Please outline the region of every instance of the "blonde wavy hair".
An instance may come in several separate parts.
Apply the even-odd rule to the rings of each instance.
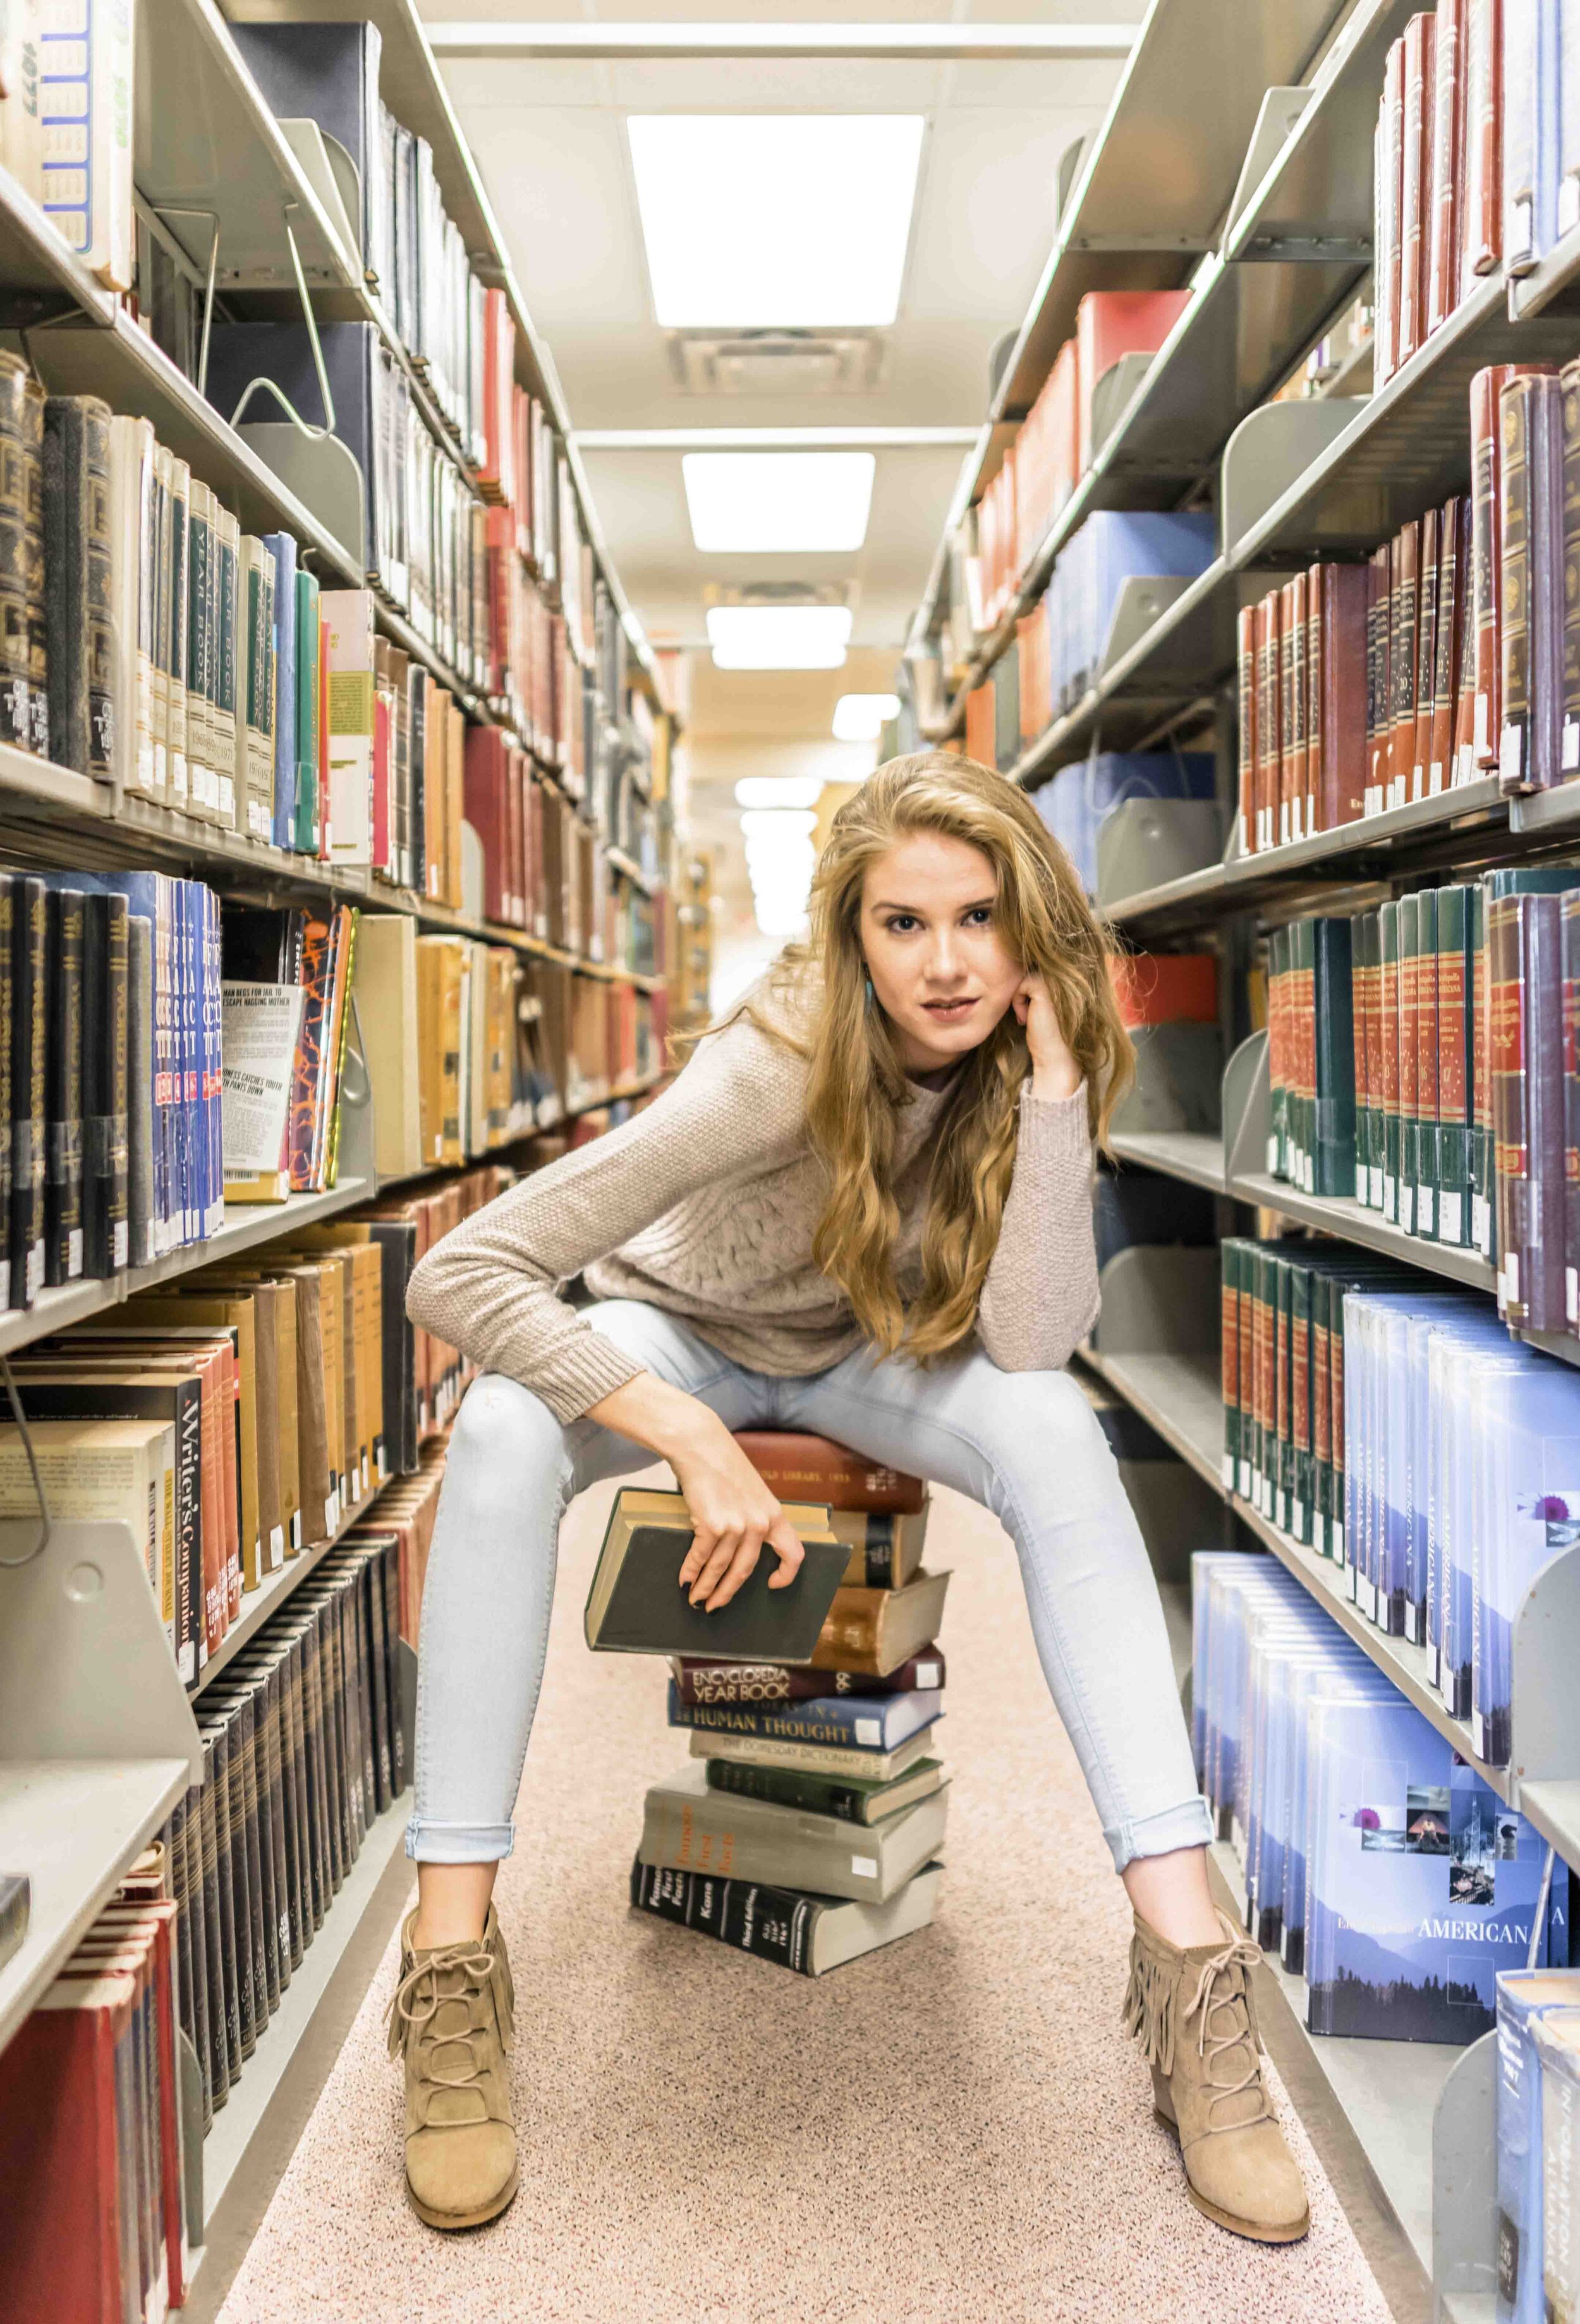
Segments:
[[[1043,825],[1025,794],[995,770],[953,752],[929,751],[889,761],[836,813],[812,888],[810,940],[781,953],[764,990],[781,1007],[744,1004],[764,1030],[808,1056],[806,1120],[812,1146],[827,1167],[829,1191],[813,1244],[818,1264],[844,1291],[866,1337],[885,1354],[900,1351],[921,1363],[941,1356],[970,1333],[998,1237],[1014,1167],[1021,1090],[1031,1068],[1025,1036],[1012,1010],[963,1063],[934,1147],[921,1243],[922,1290],[907,1313],[895,1279],[894,1258],[901,1220],[892,1180],[900,1112],[911,1093],[883,1010],[870,1004],[858,921],[868,869],[899,841],[917,833],[938,834],[977,847],[995,870],[997,928],[1012,957],[1044,979],[1067,1045],[1085,1078],[1089,1127],[1099,1144],[1133,1073],[1133,1051],[1114,999],[1106,962],[1109,945],[1066,853]]]

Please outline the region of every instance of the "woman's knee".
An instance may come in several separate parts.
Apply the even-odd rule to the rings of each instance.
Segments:
[[[523,1471],[547,1463],[557,1471],[566,1460],[565,1430],[541,1397],[506,1375],[483,1374],[474,1380],[465,1395],[451,1431],[446,1471],[459,1470],[470,1481],[478,1480],[516,1489],[526,1481]]]

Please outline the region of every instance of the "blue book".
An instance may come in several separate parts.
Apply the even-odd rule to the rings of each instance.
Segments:
[[[1453,1524],[1459,1425],[1455,1402],[1460,1366],[1474,1350],[1506,1354],[1511,1351],[1507,1331],[1489,1310],[1470,1320],[1433,1319],[1427,1334],[1427,1374],[1426,1521],[1424,1633],[1430,1682],[1447,1702],[1451,1690],[1444,1661],[1452,1636],[1448,1599],[1453,1561]]]
[[[1084,544],[1078,600],[1081,625],[1077,651],[1082,686],[1092,684],[1105,658],[1113,616],[1123,585],[1130,578],[1194,577],[1206,569],[1217,551],[1217,519],[1211,512],[1141,512],[1105,511],[1089,516],[1075,540]]]
[[[1308,1868],[1310,1821],[1310,1737],[1313,1705],[1320,1702],[1363,1702],[1372,1700],[1388,1702],[1397,1699],[1396,1689],[1357,1651],[1358,1659],[1351,1665],[1339,1661],[1336,1657],[1325,1665],[1301,1665],[1291,1671],[1286,1828],[1282,1860],[1282,1891],[1280,1936],[1284,1964],[1292,1973],[1303,1974],[1309,1888]]]
[[[273,844],[281,849],[291,849],[294,837],[297,776],[297,542],[291,534],[282,531],[263,536],[264,544],[275,558],[274,631],[275,715],[273,727],[274,753]]]
[[[1548,1563],[1580,1541],[1580,1376],[1562,1362],[1538,1356],[1514,1372],[1503,1366],[1483,1368],[1474,1409],[1479,1440],[1478,1465],[1487,1502],[1485,1521],[1475,1536],[1475,1619],[1473,1640],[1472,1728],[1475,1749],[1490,1765],[1507,1765],[1511,1748],[1511,1639],[1515,1618],[1533,1582]]]
[[[1309,1729],[1311,1800],[1306,1959],[1309,2029],[1315,2033],[1462,2044],[1492,2029],[1497,1971],[1527,1965],[1535,1932],[1537,1966],[1565,1965],[1567,1954],[1567,1881],[1555,1881],[1546,1916],[1537,1923],[1545,1848],[1533,1828],[1505,1806],[1410,1703],[1397,1695],[1388,1702],[1313,1704]]]
[[[199,888],[204,932],[202,1005],[204,1085],[205,1172],[207,1194],[205,1236],[213,1237],[224,1224],[224,1184],[221,948],[221,913],[219,897],[205,885]]]
[[[1103,824],[1116,807],[1132,798],[1211,799],[1215,796],[1215,767],[1210,753],[1105,752],[1062,769],[1030,795],[1040,817],[1071,858],[1088,896],[1097,892],[1097,840]]]
[[[677,1681],[669,1682],[669,1723],[673,1727],[838,1749],[861,1749],[881,1754],[894,1749],[939,1718],[942,1708],[941,1690],[922,1689],[884,1697],[832,1696],[772,1705],[704,1704],[684,1702]]]
[[[1580,1971],[1518,1969],[1499,1973],[1496,1990],[1497,2075],[1496,2099],[1497,2179],[1497,2324],[1546,2324],[1542,2257],[1543,2231],[1542,2065],[1535,2037],[1535,2021],[1559,2008],[1574,2010],[1580,2002]]]

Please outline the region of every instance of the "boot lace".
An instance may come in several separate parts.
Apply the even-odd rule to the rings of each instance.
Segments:
[[[402,2047],[407,2028],[421,2033],[446,2000],[466,1997],[471,1991],[485,1986],[494,1969],[494,1954],[485,1945],[466,1941],[436,1950],[413,1966],[399,1982],[385,2012],[392,2057]],[[450,2089],[467,2089],[480,2080],[484,2069],[473,2048],[476,2028],[436,2036],[422,2080],[435,2086]],[[466,2068],[448,2073],[438,2064],[437,2051],[453,2047],[465,2051]],[[439,1978],[451,1969],[461,1971],[462,1983],[457,1993],[440,1992]]]
[[[1185,2024],[1199,2015],[1198,2054],[1204,2061],[1203,2088],[1207,2093],[1207,2135],[1251,2126],[1271,2116],[1272,2111],[1261,2078],[1260,2034],[1248,1974],[1261,1958],[1257,1945],[1234,1934],[1220,1951],[1203,1962],[1194,1996],[1185,2012]],[[1218,2106],[1255,2089],[1260,2110],[1246,2121],[1214,2121]],[[1238,2047],[1245,2048],[1250,2061],[1238,2079],[1221,2080],[1215,2070],[1224,2052]],[[1219,2031],[1215,2021],[1224,2010],[1231,2013],[1228,2031]],[[1243,2005],[1245,2024],[1234,2022],[1234,2004]]]

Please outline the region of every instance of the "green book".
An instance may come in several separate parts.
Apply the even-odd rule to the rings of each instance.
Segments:
[[[297,598],[297,637],[295,725],[296,788],[293,851],[316,855],[319,850],[319,585],[315,576],[299,567],[295,577]]]
[[[1386,1156],[1385,1043],[1382,1016],[1382,918],[1381,908],[1373,917],[1369,936],[1367,1021],[1369,1111],[1368,1206],[1381,1214],[1384,1206],[1384,1182]]]
[[[1309,1190],[1323,1197],[1348,1196],[1355,1188],[1355,1091],[1352,958],[1354,925],[1348,918],[1326,917],[1313,922],[1316,1092],[1310,1144]]]
[[[1331,1276],[1326,1267],[1314,1266],[1310,1277],[1311,1344],[1310,1374],[1312,1452],[1311,1541],[1319,1554],[1330,1554],[1329,1534],[1332,1510],[1334,1419],[1331,1392],[1330,1323]]]
[[[1307,1062],[1315,1048],[1313,1018],[1317,1003],[1316,986],[1315,921],[1307,917],[1290,925],[1292,1048],[1296,1061],[1297,1082],[1292,1113],[1291,1181],[1305,1192],[1312,1192],[1314,1182],[1314,1093],[1306,1086]]]
[[[930,1757],[918,1761],[901,1775],[887,1782],[815,1775],[790,1767],[711,1757],[705,1762],[707,1784],[714,1789],[757,1798],[811,1814],[836,1817],[851,1823],[873,1825],[938,1791],[944,1783],[943,1763]]]
[[[1273,1276],[1274,1369],[1273,1440],[1270,1477],[1271,1497],[1268,1513],[1280,1531],[1288,1531],[1291,1464],[1289,1434],[1289,1347],[1291,1263],[1284,1257],[1275,1256]]]
[[[1311,1323],[1314,1277],[1310,1267],[1291,1260],[1287,1268],[1289,1290],[1289,1469],[1290,1483],[1288,1529],[1297,1543],[1310,1543],[1313,1484],[1311,1419]]]
[[[1415,899],[1417,916],[1414,1015],[1416,1044],[1417,1130],[1415,1185],[1415,1231],[1423,1239],[1437,1240],[1437,1162],[1439,1079],[1437,890],[1421,890]]]
[[[1418,1083],[1418,982],[1419,964],[1418,898],[1413,894],[1400,899],[1397,906],[1398,949],[1398,1048],[1399,1124],[1397,1178],[1397,1222],[1407,1233],[1415,1233],[1419,1120]]]
[[[1266,1385],[1276,1378],[1270,1350],[1275,1312],[1275,1256],[1270,1247],[1262,1244],[1256,1250],[1253,1337],[1255,1372],[1252,1390],[1251,1446],[1252,1506],[1264,1515],[1270,1513],[1270,1466],[1275,1441],[1267,1407]]]
[[[1352,1174],[1354,1199],[1363,1206],[1370,1206],[1370,1148],[1372,1097],[1368,1046],[1371,983],[1375,915],[1368,913],[1358,916],[1353,925],[1352,945],[1351,1006],[1354,1038],[1354,1114]]]
[[[1381,966],[1379,986],[1382,1071],[1381,1213],[1386,1222],[1398,1225],[1400,1143],[1400,906],[1391,900],[1380,908],[1381,940]]]
[[[1240,1301],[1242,1296],[1243,1241],[1238,1238],[1227,1238],[1221,1243],[1221,1348],[1224,1441],[1222,1460],[1222,1477],[1226,1493],[1236,1489],[1241,1437],[1241,1407],[1244,1387],[1240,1370]]]
[[[587,1643],[594,1650],[809,1663],[843,1577],[849,1550],[829,1530],[826,1508],[786,1503],[783,1514],[804,1545],[804,1559],[792,1582],[781,1589],[768,1588],[780,1561],[767,1550],[731,1600],[710,1613],[679,1585],[679,1574],[694,1536],[689,1513],[679,1493],[627,1488],[616,1495],[583,1617]]]
[[[1463,1248],[1470,1242],[1471,1134],[1471,1049],[1469,933],[1474,889],[1460,884],[1438,890],[1436,897],[1437,1110],[1436,1145],[1436,1222],[1438,1240]]]

